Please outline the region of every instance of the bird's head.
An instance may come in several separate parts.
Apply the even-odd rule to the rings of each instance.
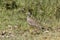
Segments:
[[[27,12],[27,16],[30,17],[31,17],[31,13],[29,12]]]

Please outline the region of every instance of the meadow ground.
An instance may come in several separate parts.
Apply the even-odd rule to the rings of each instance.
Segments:
[[[60,0],[0,0],[0,40],[60,40]],[[41,29],[43,30],[39,30],[36,28],[32,28],[27,22],[27,14],[26,14],[28,11],[29,9],[30,11],[31,12],[33,17],[35,18],[38,23],[39,21],[40,26],[41,24],[43,28]]]

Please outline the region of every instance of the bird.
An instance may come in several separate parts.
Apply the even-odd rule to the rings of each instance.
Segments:
[[[31,17],[33,15],[29,12],[27,12],[27,22],[30,26],[35,27],[38,29],[41,29],[41,25],[36,21],[37,20]]]

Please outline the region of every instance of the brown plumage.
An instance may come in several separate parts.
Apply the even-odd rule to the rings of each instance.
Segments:
[[[32,26],[33,27],[37,27],[35,28],[41,29],[41,25],[40,27],[39,23],[37,23],[37,21],[31,17],[31,16],[30,12],[26,13],[29,14],[27,16],[27,20],[28,24]]]

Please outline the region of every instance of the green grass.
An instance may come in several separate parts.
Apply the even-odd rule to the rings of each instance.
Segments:
[[[2,23],[0,24],[2,27],[4,27],[10,24],[10,25],[23,25],[23,28],[24,26],[28,25],[26,21],[26,17],[27,16],[26,13],[29,9],[32,9],[32,16],[34,16],[36,20],[37,19],[37,21],[39,21],[43,26],[46,26],[47,25],[48,27],[54,27],[58,25],[58,20],[60,19],[59,17],[59,5],[60,4],[58,0],[54,0],[52,1],[52,0],[46,0],[46,1],[45,0],[36,0],[34,1],[34,0],[15,0],[16,1],[17,8],[8,9],[8,11],[5,6],[5,3],[8,3],[9,2],[9,4],[11,4],[12,0],[9,0],[7,1],[7,0],[3,0],[3,1],[1,1],[1,4],[0,4],[1,6],[0,6],[0,15],[1,17],[0,17],[0,22]],[[10,5],[10,8],[13,7]],[[24,10],[24,9],[26,9]],[[5,24],[4,23],[5,23]],[[4,24],[4,25],[3,25]],[[26,24],[26,25],[25,24]]]

